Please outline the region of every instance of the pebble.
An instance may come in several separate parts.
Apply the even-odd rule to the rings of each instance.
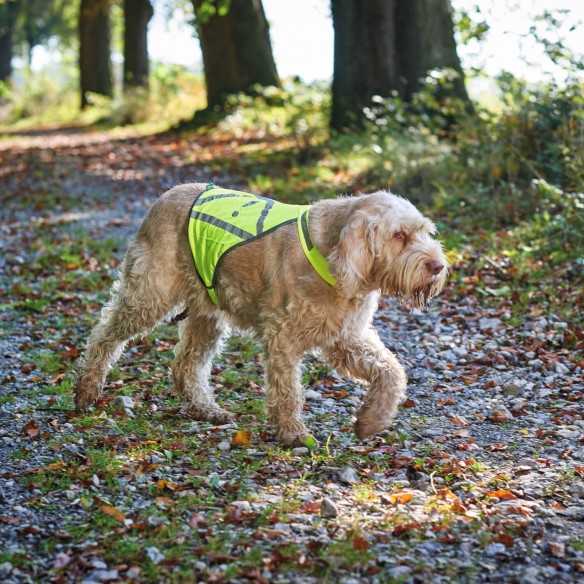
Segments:
[[[359,483],[359,477],[356,471],[351,467],[346,467],[339,476],[340,480],[348,484],[355,484]]]
[[[300,457],[308,455],[311,451],[306,447],[296,447],[291,450],[292,455],[294,456],[298,456]]]
[[[330,518],[334,518],[338,516],[339,512],[338,508],[330,499],[325,497],[321,502],[320,509],[320,513],[322,517]]]
[[[164,560],[164,555],[160,552],[158,548],[154,546],[146,547],[145,551],[148,557],[155,566]]]
[[[230,443],[227,441],[222,441],[217,444],[217,448],[221,451],[223,452],[227,452],[230,451],[231,447]]]
[[[0,578],[7,578],[11,573],[13,569],[12,563],[8,562],[4,562],[0,564]]]
[[[506,546],[501,543],[493,543],[485,546],[485,553],[487,557],[494,557],[500,554],[506,553]]]
[[[310,400],[317,401],[323,400],[322,394],[321,393],[310,389],[305,392],[304,396],[306,400]]]
[[[115,406],[120,406],[127,409],[132,410],[135,406],[134,402],[132,398],[128,396],[116,396],[112,401]]]
[[[496,318],[490,318],[484,317],[479,319],[478,323],[480,331],[487,330],[497,328],[503,325],[503,320]]]
[[[536,460],[528,458],[522,458],[517,461],[517,465],[519,466],[528,467],[535,470],[539,469],[539,464]]]

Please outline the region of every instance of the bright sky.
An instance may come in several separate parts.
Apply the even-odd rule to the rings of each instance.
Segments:
[[[550,8],[568,10],[567,23],[560,34],[569,47],[584,56],[584,0],[532,0],[528,3],[517,0],[452,0],[455,7],[464,7],[473,15],[473,8],[479,4],[482,12],[475,19],[486,19],[491,28],[485,41],[458,47],[464,68],[483,67],[490,76],[504,69],[530,80],[540,79],[544,73],[552,71],[549,60],[543,56],[541,49],[527,34],[535,16]],[[305,81],[331,78],[333,61],[333,31],[330,13],[330,0],[262,0],[271,28],[271,39],[280,77],[297,75]],[[187,17],[179,12],[168,22],[165,12],[157,9],[149,29],[149,53],[153,59],[202,69],[200,48]],[[51,60],[45,50],[35,49],[33,65],[37,70]],[[556,70],[554,74],[560,79],[563,72]],[[577,26],[570,32],[570,26]]]
[[[567,25],[562,30],[562,34],[569,47],[580,54],[584,54],[584,0],[532,0],[528,3],[515,0],[453,0],[455,7],[465,7],[473,15],[473,8],[480,4],[481,12],[476,18],[487,20],[491,27],[486,41],[458,47],[464,67],[483,67],[490,76],[504,69],[532,80],[541,78],[543,71],[551,69],[537,44],[525,36],[537,15],[550,8],[568,10]],[[262,0],[271,28],[271,39],[279,73],[283,77],[297,75],[306,81],[331,78],[333,58],[333,31],[328,0],[296,0],[290,3],[279,0]],[[179,17],[169,23],[164,22],[163,15],[159,13],[153,20],[150,31],[150,53],[153,58],[192,66],[195,62],[200,64],[201,58],[197,40],[193,35],[189,24]],[[578,27],[570,32],[569,27],[579,23]]]

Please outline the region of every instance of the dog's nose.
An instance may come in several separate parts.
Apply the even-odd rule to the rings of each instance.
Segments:
[[[428,262],[426,265],[428,272],[432,275],[437,275],[444,269],[445,265],[445,264],[440,261],[436,260],[435,260]]]

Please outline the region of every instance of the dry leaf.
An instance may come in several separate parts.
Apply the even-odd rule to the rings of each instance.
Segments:
[[[470,425],[470,422],[464,418],[453,415],[450,418],[451,423],[456,426],[466,426]]]
[[[250,446],[251,442],[252,432],[238,430],[233,438],[230,443],[231,445],[238,446]]]
[[[415,407],[416,405],[415,401],[409,398],[405,400],[404,400],[401,405],[404,407]]]
[[[307,502],[309,503],[305,503],[302,507],[302,511],[306,513],[319,513],[320,511],[320,503],[318,502]]]
[[[493,491],[489,491],[488,490],[487,495],[491,497],[495,497],[499,499],[506,500],[512,500],[516,499],[516,496],[511,492],[507,490],[500,489],[500,490]]]
[[[40,432],[40,428],[36,421],[34,420],[30,420],[22,429],[22,433],[23,433],[30,437],[34,437],[38,435]]]
[[[551,555],[557,558],[564,558],[565,556],[565,544],[560,542],[549,542],[549,547]]]
[[[102,504],[100,508],[103,512],[112,517],[121,523],[125,523],[125,515],[118,509],[114,506],[106,504]]]
[[[369,549],[369,545],[367,541],[363,538],[357,535],[353,537],[353,546],[355,550],[363,551],[367,551]]]
[[[408,502],[415,496],[411,493],[396,493],[388,495],[390,502],[395,505],[400,504],[404,504]]]

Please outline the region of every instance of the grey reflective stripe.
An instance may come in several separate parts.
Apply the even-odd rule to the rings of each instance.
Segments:
[[[268,213],[273,206],[274,205],[274,201],[270,199],[267,199],[263,210],[262,211],[257,223],[257,234],[260,235],[263,231],[263,227],[265,219]]]
[[[301,226],[304,237],[308,251],[311,251],[314,246],[310,236],[307,221],[308,211],[305,211],[301,217]]]
[[[254,236],[254,234],[248,232],[217,218],[198,211],[191,213],[192,219],[201,221],[223,229],[245,240]]]
[[[258,200],[253,200],[248,202],[243,205],[244,208],[247,207],[251,206],[258,203],[260,201]]]
[[[239,197],[241,195],[233,194],[220,194],[218,195],[213,195],[205,198],[201,200],[200,199],[196,201],[194,206],[196,207],[204,205],[206,203],[216,199],[231,198]]]

